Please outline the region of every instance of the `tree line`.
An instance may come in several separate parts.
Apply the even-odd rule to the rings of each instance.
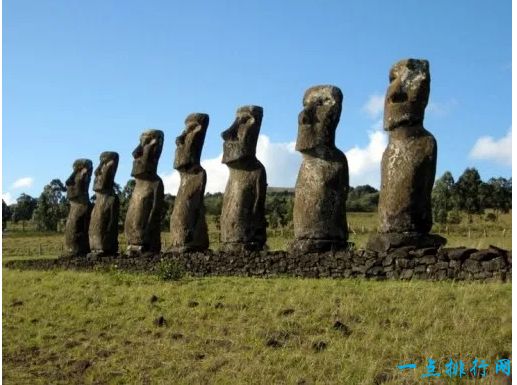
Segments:
[[[512,180],[503,178],[490,178],[487,182],[482,181],[476,168],[467,168],[456,182],[450,172],[445,172],[435,183],[432,194],[432,206],[434,222],[442,224],[461,222],[461,212],[466,213],[471,222],[473,214],[481,214],[488,208],[494,212],[487,215],[487,219],[497,221],[499,213],[507,213],[511,208],[511,200]],[[7,221],[24,224],[30,220],[39,231],[61,231],[68,215],[69,203],[66,194],[66,187],[60,179],[53,179],[46,185],[38,198],[22,193],[13,205],[8,205],[2,200],[2,214],[4,230]],[[266,216],[270,228],[281,228],[291,226],[293,217],[294,189],[269,188],[266,197]],[[376,212],[379,199],[379,191],[372,186],[365,185],[350,188],[347,201],[347,212]],[[135,185],[135,179],[130,179],[123,188],[115,183],[115,192],[120,200],[119,228],[122,232],[129,202]],[[204,201],[207,215],[212,216],[218,226],[222,206],[223,193],[206,193]],[[170,225],[170,218],[174,204],[175,196],[166,193],[161,223],[162,230],[167,231]],[[91,198],[92,203],[96,202],[94,193]]]

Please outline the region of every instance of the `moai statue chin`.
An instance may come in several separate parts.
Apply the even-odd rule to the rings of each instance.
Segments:
[[[171,251],[181,252],[206,250],[209,246],[208,232],[205,215],[204,194],[206,183],[206,173],[199,163],[209,121],[209,115],[201,113],[192,113],[185,120],[186,127],[180,136],[176,138],[176,148],[174,168],[179,171],[181,179],[180,186],[175,201],[170,223],[172,243]]]
[[[330,85],[310,87],[305,93],[303,100],[303,109],[300,113],[298,119],[299,126],[296,146],[296,150],[302,153],[303,159],[296,182],[293,212],[294,232],[295,239],[290,246],[291,252],[297,253],[317,252],[340,249],[347,247],[348,234],[346,216],[346,202],[349,186],[348,164],[345,155],[335,145],[335,133],[340,117],[343,97],[340,89]]]
[[[230,173],[224,195],[220,222],[221,230],[221,250],[229,252],[237,252],[249,250],[263,250],[266,240],[265,200],[267,185],[265,168],[255,155],[257,142],[263,114],[262,106],[243,106],[238,109],[234,123],[221,135],[224,141],[222,162],[229,167]]]
[[[164,197],[164,188],[162,180],[157,174],[157,168],[163,145],[164,135],[161,130],[149,130],[141,134],[139,144],[132,153],[134,160],[131,174],[135,179],[135,186],[129,204],[125,222],[125,233],[128,244],[127,254],[131,256],[159,253],[161,248],[160,223]]]
[[[442,237],[429,234],[432,226],[431,195],[435,177],[437,154],[437,146],[435,138],[423,126],[424,115],[430,92],[430,81],[429,64],[427,60],[408,59],[397,62],[391,69],[389,77],[390,83],[386,94],[384,112],[384,129],[389,133],[389,144],[382,156],[381,171],[381,186],[378,211],[379,217],[379,233],[370,238],[367,248],[379,251],[385,251],[398,246],[438,247],[447,241]]]
[[[65,256],[80,256],[85,255],[90,251],[88,237],[88,232],[90,220],[91,208],[88,191],[93,168],[91,160],[85,159],[78,159],[73,164],[73,171],[70,177],[66,181],[67,197],[70,203],[70,210],[67,219],[65,229]]]
[[[115,152],[102,152],[100,156],[100,163],[94,173],[95,176],[93,188],[95,192],[95,203],[92,211],[89,229],[89,243],[92,254],[97,255],[116,255],[118,252],[118,224],[120,203],[118,195],[114,192],[114,180],[119,161],[119,155]]]

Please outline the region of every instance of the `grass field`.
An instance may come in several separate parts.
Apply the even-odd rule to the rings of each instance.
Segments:
[[[468,284],[417,282],[375,282],[346,280],[219,278],[192,279],[186,278],[178,282],[162,282],[152,276],[109,273],[48,272],[14,271],[3,269],[3,379],[6,384],[373,384],[382,379],[388,384],[421,384],[427,358],[433,358],[445,378],[444,365],[451,358],[470,363],[475,358],[484,359],[493,367],[488,376],[494,380],[493,361],[511,353],[511,286],[507,284]],[[416,370],[401,372],[396,365],[416,363]]]
[[[10,384],[303,384],[488,384],[508,379],[494,373],[494,361],[511,355],[511,284],[491,283],[413,282],[282,278],[266,279],[234,277],[192,278],[187,276],[179,281],[165,282],[152,275],[135,275],[118,272],[20,271],[3,268],[3,383]],[[511,249],[511,216],[504,216],[495,224],[477,220],[473,225],[461,224],[448,227],[450,244],[481,248],[492,244]],[[3,236],[3,259],[56,257],[61,249],[63,234],[45,234],[9,229]],[[473,359],[485,359],[489,366],[486,380],[449,378],[445,373],[445,364],[451,359],[464,361],[467,373]],[[375,215],[351,213],[349,217],[352,239],[361,247],[375,227]],[[270,233],[269,246],[273,249],[284,249],[291,235],[288,228]],[[436,382],[422,378],[429,358],[436,360],[436,367],[441,376]],[[417,369],[402,371],[396,365],[416,363]],[[210,220],[211,241],[217,238],[215,226]]]

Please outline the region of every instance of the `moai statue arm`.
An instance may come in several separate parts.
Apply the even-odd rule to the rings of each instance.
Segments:
[[[349,177],[349,173],[348,164],[346,156],[344,156],[343,159],[344,163],[342,173],[343,177],[343,181],[345,190],[345,202],[347,198],[350,188]]]
[[[150,231],[160,231],[160,220],[164,197],[164,187],[160,178],[157,182],[157,186],[154,190],[153,203],[152,209],[150,211],[146,228]],[[152,234],[148,234],[148,239],[152,239]],[[155,229],[153,224],[157,223],[157,229]]]
[[[116,228],[118,233],[118,225],[120,206],[120,202],[119,198],[117,194],[114,195],[114,200],[113,205],[110,206],[110,218],[107,229],[111,229]]]
[[[266,172],[263,166],[261,164],[261,168],[259,178],[257,178],[256,187],[256,198],[254,204],[253,213],[263,215],[264,213],[266,193],[267,191],[267,181]]]
[[[204,216],[205,214],[203,209],[202,217],[200,212],[204,206],[204,192],[206,187],[207,177],[204,169],[201,176],[202,180],[202,188],[196,192],[195,197],[193,201],[194,206],[196,209],[195,215],[191,216],[193,223],[190,229],[196,229],[200,220],[205,220]]]

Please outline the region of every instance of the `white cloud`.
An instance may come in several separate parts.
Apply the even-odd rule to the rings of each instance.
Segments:
[[[266,169],[267,179],[268,185],[274,187],[293,187],[295,183],[298,172],[301,162],[301,155],[294,150],[295,142],[283,143],[272,143],[267,135],[260,135],[258,140],[256,153],[258,158],[264,165]],[[215,193],[216,192],[224,192],[229,175],[229,171],[227,166],[221,163],[222,157],[222,153],[216,157],[200,161],[207,174],[207,183],[205,192]],[[165,192],[176,195],[180,184],[180,179],[179,172],[173,171],[172,173],[161,176],[164,183]]]
[[[207,182],[205,192],[213,193],[218,192],[223,192],[225,188],[229,173],[227,166],[221,163],[222,157],[222,153],[215,158],[203,160],[201,162],[202,167],[206,170],[207,176]],[[178,171],[175,170],[169,174],[160,175],[163,181],[165,193],[176,195],[180,185],[180,175]]]
[[[490,136],[483,136],[477,140],[470,152],[470,157],[474,159],[491,160],[502,164],[511,166],[512,162],[512,131],[511,127],[507,134],[503,137],[499,139],[495,139]]]
[[[378,94],[372,94],[369,98],[369,99],[363,107],[362,110],[366,112],[372,119],[374,119],[378,118],[381,113],[383,112],[384,108],[384,102],[385,98],[384,95]]]
[[[450,114],[453,109],[458,105],[458,101],[453,98],[443,102],[430,101],[427,107],[426,111],[427,113],[437,117],[444,117]]]
[[[369,139],[367,146],[363,148],[356,146],[345,152],[349,166],[350,185],[355,186],[368,184],[379,189],[380,183],[380,166],[383,152],[386,148],[388,142],[386,133],[381,130],[382,124],[382,119],[373,125],[373,130],[368,133]]]
[[[19,179],[18,179],[12,184],[12,188],[14,189],[23,188],[28,188],[32,186],[33,182],[34,181],[32,177],[24,177]]]
[[[5,192],[7,193],[2,193],[2,198],[8,206],[9,205],[16,203],[16,201],[9,192]]]
[[[257,157],[264,165],[266,169],[268,185],[272,187],[294,187],[302,159],[302,155],[295,150],[295,142],[281,143],[272,143],[267,135],[260,135],[257,144]]]

